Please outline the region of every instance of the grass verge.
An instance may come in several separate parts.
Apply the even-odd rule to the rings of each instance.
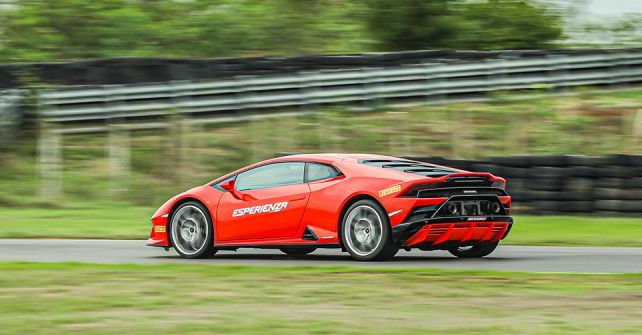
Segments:
[[[150,228],[149,219],[154,210],[147,207],[123,206],[117,207],[113,206],[92,208],[64,209],[26,208],[0,208],[0,238],[86,238],[109,239],[147,239]],[[521,245],[577,245],[600,246],[635,246],[642,247],[642,222],[637,218],[562,216],[537,216],[517,215],[515,225],[509,236],[503,243]]]
[[[301,268],[163,265],[125,265],[0,263],[0,334],[109,334],[126,332],[133,334],[401,334],[416,333],[501,334],[632,334],[642,329],[642,311],[639,304],[642,294],[642,274],[626,275],[579,275],[490,272],[385,269],[377,270],[345,267],[333,268]]]
[[[149,208],[122,205],[118,207],[114,206],[105,207],[53,209],[47,208],[0,208],[0,238],[85,238],[108,239],[147,239],[151,226],[149,219],[155,210]]]

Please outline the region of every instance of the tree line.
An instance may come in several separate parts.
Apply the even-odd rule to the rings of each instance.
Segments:
[[[51,61],[113,57],[217,57],[338,53],[352,53],[425,49],[537,49],[554,47],[563,35],[563,13],[548,2],[520,0],[488,0],[482,1],[460,0],[240,0],[57,0],[26,0],[0,12],[0,62]]]

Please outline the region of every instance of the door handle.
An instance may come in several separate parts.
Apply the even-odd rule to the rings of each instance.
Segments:
[[[293,202],[294,201],[304,200],[308,197],[306,195],[302,195],[304,196],[300,196],[295,198],[290,199],[289,201]]]

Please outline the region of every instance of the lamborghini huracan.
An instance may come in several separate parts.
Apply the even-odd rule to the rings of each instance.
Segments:
[[[510,215],[511,199],[505,190],[506,180],[488,173],[471,172],[438,165],[394,157],[368,154],[305,154],[280,157],[252,164],[175,196],[167,201],[153,215],[151,233],[146,245],[175,249],[180,256],[187,258],[212,257],[218,250],[235,250],[239,248],[274,248],[292,256],[302,256],[321,248],[340,248],[359,261],[387,260],[393,258],[399,249],[446,250],[457,257],[466,258],[484,257],[493,252],[500,241],[508,235],[514,221]]]

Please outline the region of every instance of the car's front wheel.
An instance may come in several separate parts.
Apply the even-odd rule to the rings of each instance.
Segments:
[[[203,205],[197,202],[190,201],[181,205],[176,209],[171,217],[169,228],[172,245],[179,255],[185,258],[202,258],[209,257],[215,254],[217,250],[213,246],[213,228],[211,219],[208,211]]]
[[[491,254],[495,250],[499,243],[500,242],[490,244],[475,246],[459,247],[457,248],[449,249],[449,252],[453,255],[459,258],[479,258],[487,256]]]
[[[399,249],[399,245],[393,243],[391,235],[388,217],[380,205],[374,201],[370,200],[360,200],[351,205],[344,214],[341,227],[341,236],[344,247],[354,259],[359,261],[388,260],[394,257]]]

